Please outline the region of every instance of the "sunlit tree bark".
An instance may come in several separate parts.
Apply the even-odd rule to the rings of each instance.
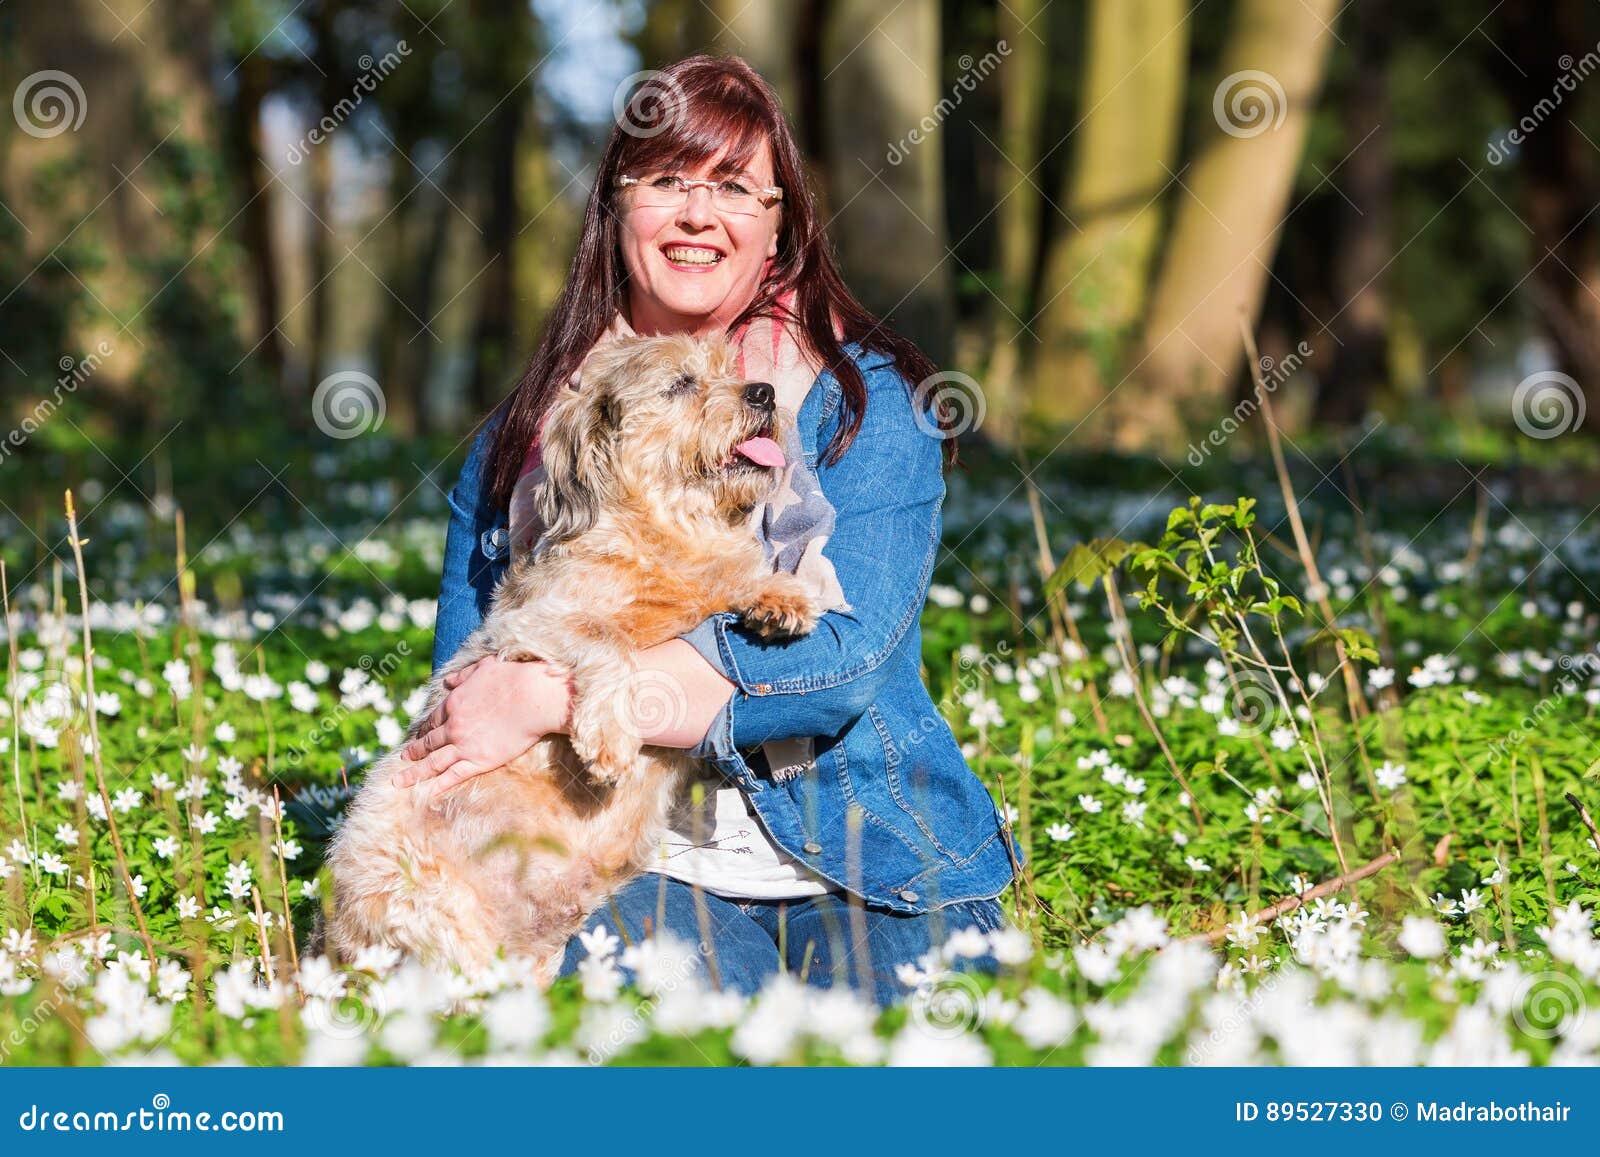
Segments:
[[[1136,389],[1124,389],[1121,410],[1131,419],[1123,432],[1125,440],[1143,440],[1172,430],[1188,404],[1205,413],[1222,403],[1241,362],[1240,316],[1255,319],[1270,268],[1333,34],[1338,0],[1238,0],[1209,119],[1197,130],[1198,152],[1186,172],[1171,234],[1151,298]]]

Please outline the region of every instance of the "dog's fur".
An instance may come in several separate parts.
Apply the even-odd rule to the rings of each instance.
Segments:
[[[327,940],[346,960],[366,945],[389,945],[439,965],[480,969],[501,953],[533,957],[547,980],[559,965],[564,944],[591,910],[654,855],[669,805],[693,762],[681,751],[642,746],[635,713],[683,708],[682,688],[638,676],[633,652],[676,636],[715,612],[732,610],[768,636],[804,634],[816,624],[816,601],[800,578],[773,569],[750,525],[751,511],[773,488],[773,470],[736,455],[732,447],[793,416],[749,401],[726,342],[679,337],[625,339],[599,348],[585,361],[580,386],[562,390],[543,429],[542,452],[548,479],[536,499],[549,546],[534,562],[519,557],[507,571],[484,621],[433,679],[408,741],[445,698],[443,678],[486,656],[551,662],[570,674],[573,691],[570,736],[548,736],[511,763],[445,790],[394,785],[400,754],[391,751],[370,769],[329,852],[336,897]]]

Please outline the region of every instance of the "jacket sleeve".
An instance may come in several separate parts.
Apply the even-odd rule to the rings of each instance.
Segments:
[[[837,735],[849,727],[875,699],[888,675],[888,662],[922,611],[940,537],[940,514],[944,491],[940,438],[917,412],[909,385],[891,365],[867,372],[868,401],[858,436],[837,464],[819,469],[819,481],[836,514],[835,530],[823,550],[833,564],[850,609],[825,613],[812,633],[798,639],[770,643],[741,626],[735,613],[718,613],[682,636],[736,687],[733,695],[692,755],[717,759],[773,739]],[[826,446],[832,423],[825,420],[817,445]]]
[[[481,486],[481,477],[496,423],[490,420],[478,433],[455,485],[447,496],[449,518],[436,617],[432,665],[436,673],[480,623],[488,608],[496,580],[491,562],[482,549],[481,536],[494,525],[493,512],[486,509]]]

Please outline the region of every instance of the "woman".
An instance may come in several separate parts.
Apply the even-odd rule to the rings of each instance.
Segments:
[[[433,656],[436,670],[479,622],[512,550],[535,548],[523,498],[538,478],[537,429],[548,403],[603,334],[724,333],[743,351],[745,377],[770,381],[798,416],[781,481],[759,520],[776,563],[809,578],[830,610],[806,638],[770,644],[743,630],[728,613],[639,654],[640,688],[671,689],[666,719],[637,704],[646,742],[689,750],[706,761],[707,778],[677,807],[658,862],[589,921],[632,943],[663,927],[700,949],[715,981],[748,993],[785,968],[815,984],[851,983],[885,1004],[906,993],[917,960],[956,929],[1001,927],[998,896],[1011,881],[1015,856],[989,794],[971,772],[921,681],[919,621],[939,541],[944,434],[912,389],[935,369],[913,344],[881,327],[845,288],[817,218],[793,135],[772,90],[744,61],[695,56],[655,76],[629,109],[659,120],[618,124],[599,165],[572,271],[525,378],[481,431],[450,499],[451,513]],[[567,723],[569,687],[543,664],[484,660],[465,670],[408,752],[410,782],[441,775],[450,783],[498,766]],[[585,951],[573,942],[564,971],[575,970]]]

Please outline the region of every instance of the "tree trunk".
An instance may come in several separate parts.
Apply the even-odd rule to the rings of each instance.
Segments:
[[[748,0],[706,0],[701,5],[708,17],[712,32],[709,46],[717,52],[740,56],[773,86],[786,109],[793,109],[797,98],[797,19],[800,7],[792,1],[753,3]]]
[[[1388,302],[1383,278],[1390,259],[1393,177],[1389,146],[1387,73],[1392,39],[1392,14],[1385,0],[1354,0],[1347,22],[1357,63],[1342,113],[1345,131],[1344,160],[1339,172],[1341,192],[1337,205],[1338,223],[1331,255],[1336,314],[1327,321],[1335,340],[1329,371],[1320,378],[1314,414],[1317,425],[1356,425],[1365,415],[1375,392],[1386,387],[1389,368]]]
[[[1570,95],[1583,81],[1573,76],[1572,45],[1581,41],[1573,32],[1582,23],[1569,0],[1555,0],[1539,5],[1515,5],[1498,13],[1494,38],[1517,63],[1483,54],[1506,99],[1512,121],[1539,118],[1516,146],[1524,178],[1523,217],[1532,230],[1530,260],[1533,267],[1526,283],[1538,314],[1556,350],[1562,369],[1584,386],[1588,410],[1600,407],[1600,381],[1592,370],[1600,358],[1600,225],[1593,218],[1597,192],[1590,144],[1572,118],[1578,102]],[[1554,101],[1558,85],[1566,99]]]
[[[838,0],[825,37],[825,83],[830,93],[826,109],[831,204],[836,207],[832,230],[846,277],[861,300],[900,332],[920,344],[936,362],[947,359],[953,315],[941,168],[940,101],[956,99],[942,92],[937,0],[905,0],[890,10],[868,0]]]
[[[332,206],[334,148],[330,140],[311,147],[309,156],[307,206],[311,217],[306,223],[309,251],[309,325],[306,390],[314,391],[327,373],[332,337],[332,248],[335,225]],[[340,67],[334,28],[339,0],[323,0],[317,5],[312,23],[315,39],[313,58],[321,74],[318,80],[319,105],[318,117],[329,115],[343,94],[339,90]]]
[[[1177,431],[1185,402],[1210,412],[1223,403],[1241,360],[1239,317],[1256,318],[1333,35],[1330,25],[1338,10],[1337,0],[1238,0],[1209,119],[1201,128],[1198,157],[1185,173],[1185,186],[1151,299],[1143,340],[1145,355],[1139,372],[1144,388],[1127,392],[1123,443],[1163,440]]]
[[[478,279],[478,309],[472,339],[473,364],[468,394],[469,404],[476,414],[486,414],[500,399],[513,372],[513,318],[517,300],[516,241],[519,212],[517,185],[520,140],[529,117],[532,96],[522,61],[533,48],[533,18],[525,0],[493,0],[480,6],[489,36],[482,45],[499,68],[490,67],[488,75],[499,74],[500,81],[491,99],[498,100],[482,130],[482,161],[486,183],[487,214],[481,224],[484,268]]]
[[[1057,422],[1082,413],[1123,378],[1123,350],[1143,310],[1153,256],[1161,234],[1163,193],[1175,175],[1187,69],[1187,0],[1150,0],[1134,5],[1121,0],[1091,0],[1088,45],[1081,100],[1084,119],[1077,128],[1075,165],[1063,195],[1068,222],[1048,256],[1038,319],[1041,342],[1030,408]]]
[[[226,144],[240,208],[241,233],[248,256],[254,315],[251,335],[259,361],[282,383],[283,351],[278,325],[282,317],[277,243],[269,167],[262,157],[262,106],[273,82],[271,61],[257,52],[237,62],[237,92],[230,108],[230,138]]]

